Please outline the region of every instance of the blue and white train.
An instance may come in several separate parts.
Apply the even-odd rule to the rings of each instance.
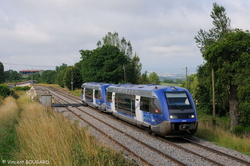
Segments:
[[[119,84],[95,83],[84,83],[82,86],[82,102],[90,106],[95,107],[102,111],[111,113],[115,116],[123,120],[140,127],[147,128],[154,133],[165,136],[170,135],[191,135],[196,132],[198,125],[198,120],[194,102],[188,90],[180,87],[172,86],[150,85]]]

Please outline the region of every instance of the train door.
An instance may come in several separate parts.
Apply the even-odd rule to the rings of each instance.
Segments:
[[[82,88],[82,100],[85,101],[86,101],[85,96],[85,88]]]
[[[111,108],[112,112],[117,112],[115,108],[115,92],[110,92],[112,93],[112,97]]]
[[[99,89],[100,90],[96,90],[98,89],[94,90],[94,95],[95,101],[94,99],[95,103],[94,104],[99,106],[102,105],[103,101],[102,94],[101,95],[101,90]]]
[[[98,91],[94,89],[93,90],[93,97],[92,95],[93,99],[93,104],[96,105],[96,98],[95,97],[97,92],[98,94]]]
[[[143,121],[143,117],[142,112],[140,109],[140,99],[141,97],[140,96],[136,96],[135,105],[136,118],[138,122],[139,121],[142,122]]]

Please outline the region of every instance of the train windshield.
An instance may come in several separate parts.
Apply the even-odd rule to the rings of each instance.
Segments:
[[[165,93],[168,104],[168,107],[171,109],[181,109],[179,110],[187,109],[191,109],[192,107],[190,103],[189,99],[186,93],[187,92],[167,92]]]

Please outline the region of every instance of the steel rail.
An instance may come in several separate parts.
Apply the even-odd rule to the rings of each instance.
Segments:
[[[199,147],[212,152],[226,157],[241,163],[243,164],[250,165],[250,162],[240,159],[236,157],[222,152],[214,149],[212,148],[207,147],[191,140],[187,138],[181,138],[183,139],[189,142],[190,142],[195,145]]]

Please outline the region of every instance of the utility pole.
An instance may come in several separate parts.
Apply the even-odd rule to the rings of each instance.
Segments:
[[[31,86],[34,86],[33,79],[34,79],[34,75],[33,68],[32,69],[32,73],[31,77],[32,75]]]
[[[71,91],[73,91],[73,68],[71,68]]]
[[[186,89],[188,89],[188,68],[186,66]]]
[[[215,125],[216,125],[216,117],[215,102],[215,94],[214,79],[214,68],[212,68],[212,96],[213,110],[213,117],[212,124]]]

